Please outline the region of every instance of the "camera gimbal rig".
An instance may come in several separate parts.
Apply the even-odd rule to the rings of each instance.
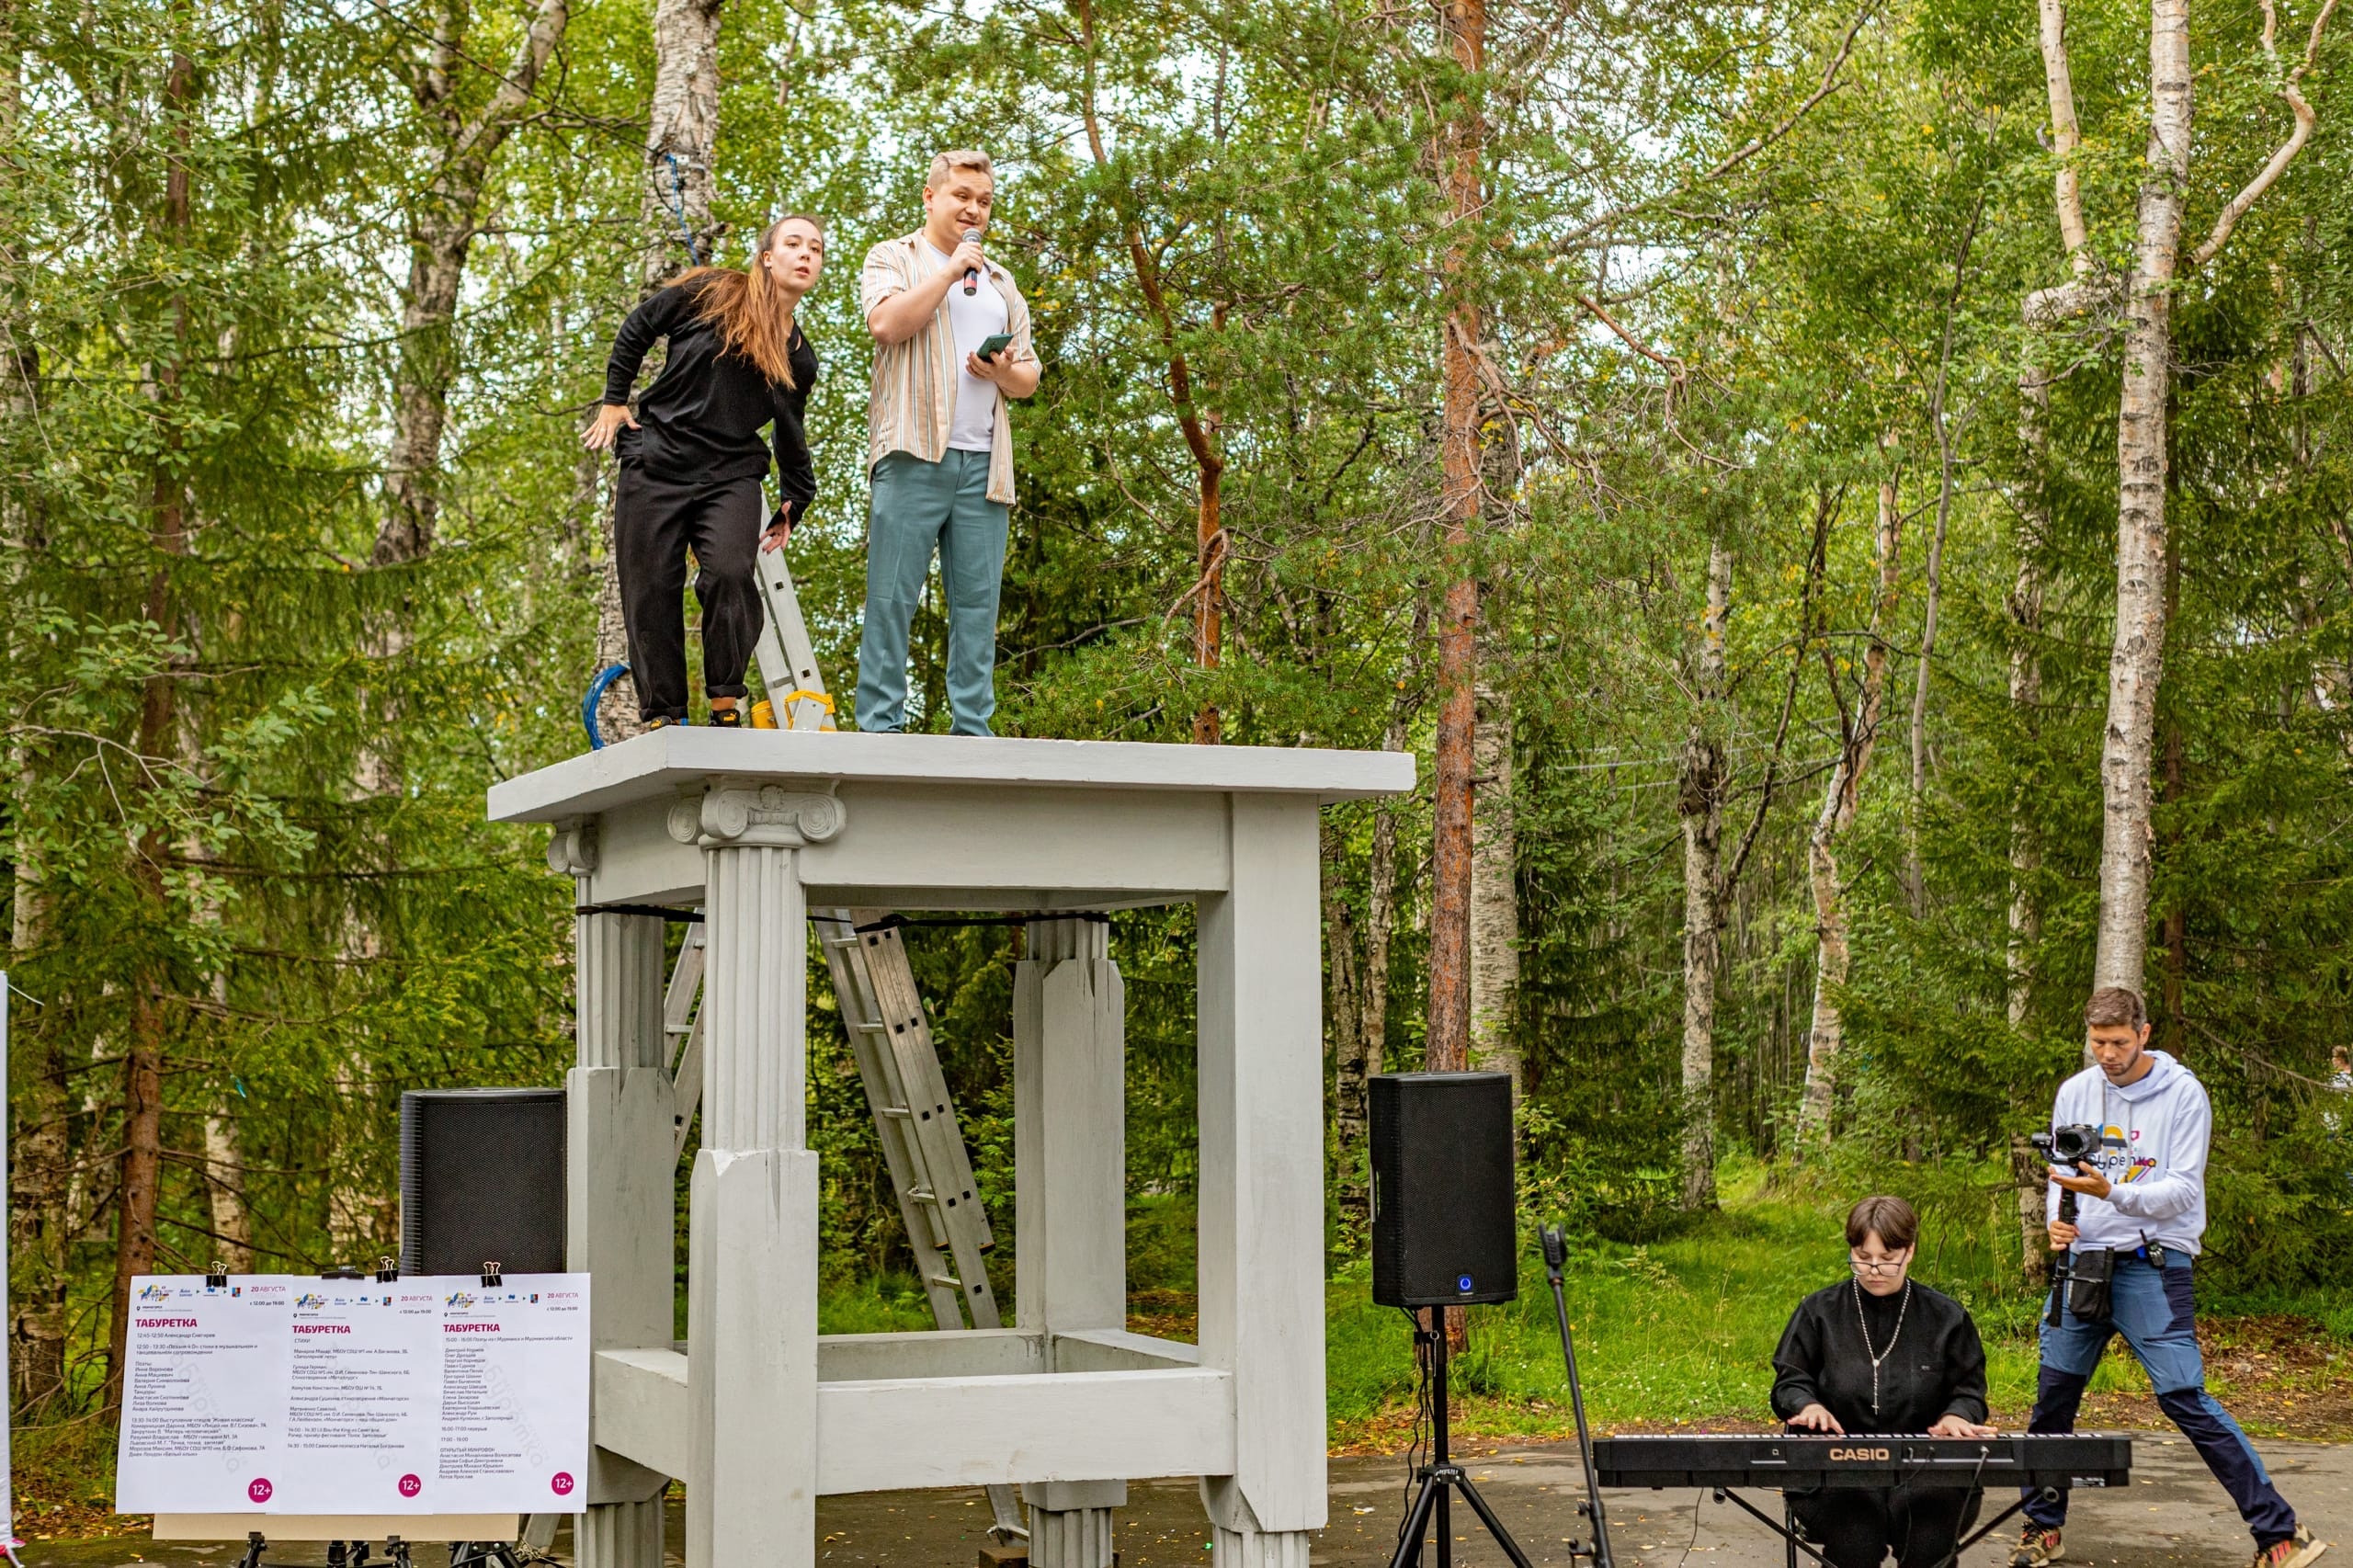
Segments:
[[[2089,1124],[2077,1123],[2056,1127],[2049,1132],[2031,1134],[2029,1141],[2050,1165],[2072,1170],[2098,1151],[2100,1130]],[[2062,1249],[2052,1266],[2052,1290],[2046,1321],[2051,1327],[2060,1326],[2064,1310],[2068,1286],[2073,1273],[2072,1249]],[[2078,1196],[2072,1188],[2061,1187],[2057,1220],[2072,1226],[2077,1221]]]

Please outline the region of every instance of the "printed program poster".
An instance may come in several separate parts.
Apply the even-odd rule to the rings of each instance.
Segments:
[[[119,1511],[262,1515],[551,1513],[577,1511],[588,1456],[589,1281],[586,1275],[507,1276],[499,1288],[484,1290],[478,1277],[419,1277],[383,1282],[285,1276],[237,1277],[216,1290],[196,1276],[135,1279],[116,1506]]]
[[[213,1289],[197,1276],[141,1276],[133,1281],[127,1335],[123,1415],[119,1435],[117,1507],[124,1513],[265,1511],[275,1501],[287,1403],[291,1290],[283,1279],[244,1278]]]
[[[499,1289],[483,1290],[478,1281],[446,1281],[440,1317],[442,1350],[438,1470],[429,1483],[438,1507],[444,1511],[574,1512],[587,1460],[589,1344],[586,1276],[578,1275],[509,1275]]]
[[[275,1506],[287,1513],[433,1511],[441,1385],[440,1296],[429,1280],[370,1281],[305,1281],[294,1292],[289,1325],[290,1353],[286,1422]]]

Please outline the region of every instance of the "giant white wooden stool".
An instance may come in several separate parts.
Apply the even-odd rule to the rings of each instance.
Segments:
[[[574,878],[580,905],[702,905],[708,946],[703,1135],[690,1186],[688,1339],[673,1341],[674,1104],[663,1024],[663,922],[650,915],[586,913],[576,918],[579,1066],[570,1074],[570,1267],[595,1275],[594,1460],[577,1534],[581,1568],[660,1568],[660,1491],[671,1476],[687,1481],[689,1568],[813,1567],[817,1495],[884,1489],[1016,1483],[1053,1528],[1033,1547],[1042,1568],[1098,1568],[1109,1516],[1130,1479],[1199,1476],[1219,1568],[1302,1568],[1326,1510],[1318,804],[1410,790],[1413,761],[1405,754],[668,727],[498,785],[489,794],[493,820],[551,824],[550,866]],[[1036,920],[1015,987],[1017,1324],[1008,1330],[818,1335],[818,1161],[803,1136],[809,907],[1074,912],[1187,903],[1198,918],[1198,1346],[1125,1331],[1122,991],[1097,923]]]

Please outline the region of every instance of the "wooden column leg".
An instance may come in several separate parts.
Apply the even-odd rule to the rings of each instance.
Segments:
[[[1266,1531],[1231,1528],[1213,1520],[1211,1568],[1309,1568],[1312,1536],[1307,1530]]]
[[[1199,902],[1199,1337],[1202,1365],[1231,1369],[1235,1380],[1235,1472],[1202,1480],[1220,1568],[1304,1568],[1306,1532],[1326,1520],[1321,998],[1317,810],[1313,802],[1237,795],[1230,799],[1231,891]]]
[[[1114,1511],[1127,1503],[1127,1484],[1123,1480],[1073,1483],[1028,1483],[1021,1490],[1029,1511],[1029,1568],[1112,1568]]]
[[[673,1333],[674,1156],[667,1142],[672,1103],[661,1023],[665,923],[647,917],[586,914],[575,917],[576,1038],[578,1064],[567,1076],[567,1267],[591,1275],[591,1342],[598,1349],[667,1345]],[[600,1448],[594,1448],[574,1530],[579,1568],[662,1568],[661,1496],[668,1478]],[[574,872],[578,903],[593,903],[594,842],[585,828],[557,835],[550,863]]]
[[[692,1175],[689,1235],[689,1410],[687,1552],[689,1568],[814,1568],[818,1158],[804,1147],[807,911],[796,851],[841,831],[842,812],[835,799],[769,787],[714,789],[673,809],[671,834],[707,851],[704,1141]]]
[[[592,1563],[614,1565],[618,1568],[662,1568],[664,1536],[663,1501],[659,1493],[644,1501],[592,1506],[575,1520],[575,1562],[584,1568]]]
[[[1119,971],[1108,954],[1108,927],[1098,923],[1054,919],[1029,924],[1028,957],[1016,967],[1015,997],[1017,1315],[1021,1327],[1052,1333],[1125,1326],[1124,991]]]

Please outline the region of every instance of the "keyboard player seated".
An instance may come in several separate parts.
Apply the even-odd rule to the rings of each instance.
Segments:
[[[1836,1435],[1903,1434],[1965,1437],[1987,1436],[1986,1363],[1980,1338],[1967,1310],[1952,1299],[1909,1278],[1920,1222],[1913,1208],[1900,1198],[1875,1196],[1855,1204],[1846,1221],[1851,1277],[1805,1297],[1794,1311],[1774,1356],[1773,1410],[1791,1429]],[[1788,1494],[1790,1513],[1834,1568],[1876,1568],[1890,1551],[1905,1568],[1938,1568],[1976,1517],[1982,1493],[1897,1486],[1885,1490],[1825,1490]]]

